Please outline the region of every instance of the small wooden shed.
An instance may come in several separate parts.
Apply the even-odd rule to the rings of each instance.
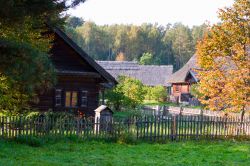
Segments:
[[[110,108],[105,105],[102,105],[98,107],[95,111],[95,118],[101,120],[99,121],[103,121],[110,122],[112,120],[113,112]]]
[[[95,131],[98,132],[101,130],[110,131],[111,131],[112,127],[111,125],[113,118],[112,120],[113,116],[113,112],[110,108],[105,105],[102,105],[98,107],[95,111]]]

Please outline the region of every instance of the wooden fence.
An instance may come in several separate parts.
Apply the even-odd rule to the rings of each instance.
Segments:
[[[197,116],[198,115],[213,116],[222,117],[226,114],[229,116],[241,116],[242,112],[240,113],[227,112],[219,111],[213,111],[196,108],[189,108],[181,106],[177,107],[178,106],[163,106],[155,105],[157,106],[152,106],[148,105],[150,106],[143,106],[141,111],[142,111],[143,114],[152,115],[158,115],[156,116],[169,114],[176,115],[180,115],[178,114],[187,115],[193,115]],[[246,116],[250,116],[250,114],[249,113],[245,113]]]
[[[34,118],[20,117],[0,117],[0,138],[13,138],[22,136],[25,137],[34,136],[38,137],[49,136],[69,136],[74,135],[80,138],[102,138],[109,139],[123,137],[132,137],[138,140],[146,140],[154,142],[158,141],[179,140],[189,140],[193,139],[198,140],[206,139],[208,140],[224,138],[241,137],[250,138],[250,117],[246,117],[242,120],[237,117],[221,117],[197,116],[175,115],[177,116],[168,115],[166,116],[154,116],[134,117],[122,119],[113,119],[109,122],[98,119],[85,118],[62,116],[42,116]]]

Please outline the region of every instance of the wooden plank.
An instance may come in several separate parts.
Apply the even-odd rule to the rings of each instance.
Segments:
[[[193,129],[194,129],[193,124],[193,116],[191,114],[190,119],[190,123],[191,121],[190,127],[190,131],[191,131],[190,135],[190,139],[193,139],[193,134],[194,136]]]
[[[202,114],[198,117],[200,117],[199,122],[199,127],[200,125],[199,130],[199,139],[202,138],[203,132],[202,128],[203,130],[203,114]]]
[[[221,138],[221,117],[218,117],[218,138]]]
[[[146,117],[146,140],[149,140],[149,127],[150,129],[149,117]]]
[[[161,115],[161,125],[160,123],[161,129],[161,139],[163,142],[164,138],[164,131],[165,125],[163,117],[163,115]]]
[[[145,134],[145,117],[141,117],[141,127],[140,134],[140,138],[143,138],[144,140]]]
[[[172,126],[171,128],[171,122],[172,116],[171,115],[167,117],[168,129],[168,139],[171,140],[171,130]]]
[[[161,120],[161,116],[158,116],[157,123],[157,138],[158,142],[160,138],[160,128]]]
[[[154,135],[153,140],[156,141],[157,131],[157,117],[155,115],[153,121],[154,119],[154,124],[153,122],[154,126]]]
[[[25,137],[27,141],[29,138],[29,124],[28,117],[25,116],[25,125],[24,123]]]
[[[179,115],[179,140],[182,140],[183,138],[183,116],[181,115]]]
[[[183,116],[183,140],[187,140],[187,132],[186,134],[187,130],[187,116]]]
[[[174,116],[172,117],[171,130],[171,139],[173,142],[176,138],[176,116]]]
[[[136,119],[136,138],[139,139],[139,132],[141,124],[140,122],[141,122],[138,118],[137,116]]]
[[[212,139],[215,139],[215,116],[213,116],[212,119]]]
[[[194,139],[198,140],[199,138],[199,128],[200,130],[199,125],[199,116],[196,116],[195,118],[196,122],[195,120],[196,126],[196,138]]]
[[[4,137],[4,120],[2,116],[0,116],[0,120],[1,128],[1,133],[0,135],[3,139]]]
[[[153,132],[154,120],[153,115],[150,119],[150,141],[154,140],[153,139]]]

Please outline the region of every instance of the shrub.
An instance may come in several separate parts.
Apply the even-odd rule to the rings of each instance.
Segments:
[[[106,96],[108,105],[111,106],[113,106],[115,110],[120,110],[122,106],[122,108],[135,108],[137,105],[142,103],[144,99],[145,94],[144,87],[141,81],[140,81],[136,79],[124,76],[120,76],[118,81],[119,83],[116,87],[111,90],[107,91]]]
[[[144,97],[148,100],[153,100],[158,102],[162,102],[166,100],[167,94],[167,93],[166,89],[162,86],[157,86],[153,87],[145,86],[144,88],[146,92],[146,97]]]

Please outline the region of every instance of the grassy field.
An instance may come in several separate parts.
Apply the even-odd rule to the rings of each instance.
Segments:
[[[185,142],[179,143],[157,144],[152,144],[142,143],[134,145],[90,141],[84,142],[62,141],[55,143],[48,143],[39,147],[33,147],[23,144],[18,144],[14,142],[8,142],[1,140],[0,143],[0,165],[8,166],[9,165],[78,165],[98,165],[102,166],[109,165],[113,165],[117,166],[122,165],[227,165],[225,166],[234,165],[239,165],[250,166],[250,142],[212,142],[208,143],[202,142]]]

